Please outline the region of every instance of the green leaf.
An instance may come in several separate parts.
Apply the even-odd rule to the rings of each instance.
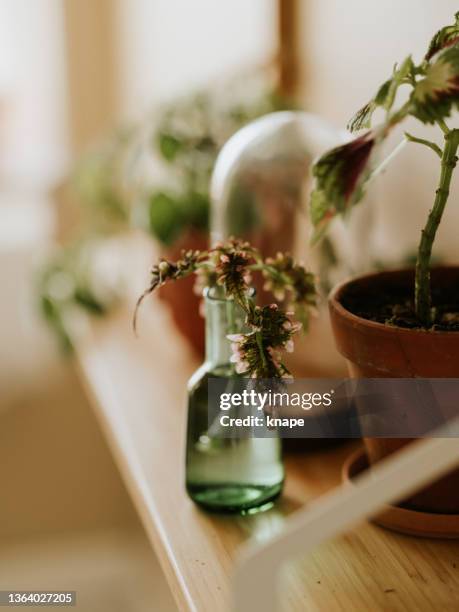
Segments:
[[[364,192],[364,184],[370,173],[370,161],[375,144],[377,134],[373,132],[368,132],[350,142],[335,148],[323,155],[313,167],[312,171],[315,182],[310,203],[310,214],[311,220],[316,230],[313,240],[317,241],[318,237],[323,233],[323,229],[336,214],[343,214],[354,205],[360,201]]]
[[[415,68],[411,56],[408,56],[398,69],[395,65],[392,77],[383,83],[376,93],[375,97],[355,114],[348,124],[348,129],[353,133],[362,129],[371,127],[371,120],[374,112],[379,106],[388,112],[392,109],[398,88],[403,84],[407,83],[409,78],[414,76],[414,72]]]
[[[446,26],[440,29],[434,36],[431,41],[427,52],[425,56],[425,60],[429,61],[436,53],[446,48],[459,42],[459,11],[455,15],[455,23],[449,26]]]
[[[311,193],[310,204],[310,217],[314,230],[311,240],[311,244],[313,245],[320,241],[326,230],[330,221],[335,217],[336,210],[327,198],[326,193],[322,190],[317,188]]]
[[[372,116],[378,105],[372,100],[363,107],[352,117],[347,126],[347,128],[352,134],[363,129],[367,129],[371,127],[371,122]]]
[[[181,201],[177,198],[163,192],[156,192],[150,197],[149,204],[149,225],[151,233],[161,242],[166,245],[171,245],[181,232],[186,221]]]
[[[388,97],[390,88],[391,87],[392,79],[389,79],[382,84],[379,89],[374,99],[374,105],[383,107],[387,106],[386,101]]]
[[[208,229],[209,221],[210,202],[209,195],[196,192],[191,192],[183,199],[183,211],[187,218],[190,225],[194,227],[205,231]]]
[[[410,99],[412,106],[411,114],[424,123],[432,123],[450,116],[453,107],[459,107],[459,46],[448,47],[438,54],[435,62],[428,65],[424,78],[417,83]]]
[[[62,313],[57,305],[48,296],[42,295],[39,300],[39,304],[43,317],[54,331],[62,351],[67,354],[73,353],[73,348],[70,336],[67,332],[62,317]]]
[[[159,133],[157,137],[159,149],[164,159],[168,162],[174,161],[178,154],[181,152],[183,145],[182,141],[170,134],[166,133]]]
[[[106,306],[101,303],[87,287],[77,287],[75,291],[74,297],[75,303],[81,306],[92,314],[99,315],[99,316],[105,314],[107,310]]]
[[[400,86],[405,83],[410,76],[414,76],[414,65],[411,56],[408,56],[398,70],[395,66],[392,79],[388,80],[388,85],[385,84],[380,90],[377,95],[380,104],[385,110],[390,111],[394,103],[397,91]],[[384,95],[382,91],[384,87]]]

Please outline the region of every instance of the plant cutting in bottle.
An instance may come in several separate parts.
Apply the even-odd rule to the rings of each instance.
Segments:
[[[248,331],[227,337],[232,344],[232,359],[237,373],[250,377],[267,379],[284,377],[290,374],[281,357],[282,351],[293,352],[293,336],[303,326],[307,326],[308,318],[315,306],[317,297],[314,276],[287,254],[279,254],[274,258],[263,259],[258,250],[246,242],[231,239],[225,243],[219,244],[207,251],[186,251],[178,262],[172,262],[162,259],[152,267],[150,285],[138,301],[134,319],[135,328],[137,310],[144,298],[160,286],[196,274],[198,278],[198,287],[209,286],[220,287],[225,298],[233,300],[241,307],[245,314]],[[255,305],[250,293],[251,278],[254,273],[260,273],[265,279],[265,289],[272,292],[276,300],[286,305],[285,309],[274,303],[263,306]]]
[[[414,117],[424,124],[436,124],[443,138],[442,147],[432,141],[405,133],[405,140],[428,147],[440,160],[440,177],[433,204],[422,232],[417,254],[414,295],[411,306],[411,325],[426,328],[444,324],[440,313],[433,308],[430,276],[432,248],[449,195],[451,179],[458,160],[459,129],[448,127],[446,120],[459,105],[459,13],[457,13],[455,23],[440,30],[435,34],[421,63],[416,65],[410,55],[394,69],[392,76],[381,85],[374,98],[356,113],[347,126],[352,133],[367,130],[348,143],[335,148],[323,155],[313,167],[315,186],[311,198],[311,219],[315,228],[314,241],[320,239],[330,221],[338,214],[345,214],[362,199],[368,182],[375,170],[377,156],[381,146],[394,127],[409,117]],[[371,129],[372,116],[377,109],[382,109],[385,114],[383,121]],[[396,106],[398,89],[408,87],[408,99],[402,104]]]

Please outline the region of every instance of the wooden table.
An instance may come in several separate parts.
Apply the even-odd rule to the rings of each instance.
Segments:
[[[184,449],[186,404],[185,383],[197,364],[171,325],[168,316],[158,304],[153,301],[145,305],[140,322],[140,339],[132,334],[129,314],[124,310],[105,320],[89,322],[87,331],[76,339],[77,359],[80,372],[123,478],[166,575],[168,582],[180,609],[219,612],[228,609],[231,573],[238,547],[247,540],[260,541],[280,531],[290,514],[340,482],[340,467],[353,445],[334,450],[286,458],[287,481],[284,495],[278,504],[267,512],[245,517],[227,517],[207,514],[197,508],[186,496],[184,488]],[[288,564],[284,577],[283,598],[285,610],[320,611],[459,611],[459,542],[424,540],[397,535],[365,523],[336,540],[329,542],[307,558]]]

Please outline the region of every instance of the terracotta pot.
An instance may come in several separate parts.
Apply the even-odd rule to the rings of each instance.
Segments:
[[[406,288],[414,288],[414,270],[402,270],[367,275],[344,283],[335,288],[329,299],[329,307],[333,332],[338,350],[346,359],[351,378],[409,378],[414,377],[437,378],[459,378],[459,332],[432,331],[416,330],[386,325],[365,319],[352,313],[347,306],[351,297],[354,303],[361,296],[376,295],[380,292],[395,293]],[[459,513],[459,469],[419,492],[401,505],[420,511],[447,513]],[[398,450],[413,440],[407,439],[368,438],[364,440],[370,463],[374,463]],[[443,267],[432,270],[432,283],[436,288],[459,286],[459,267]]]
[[[205,342],[205,322],[200,313],[200,305],[201,297],[195,294],[193,290],[195,279],[194,275],[174,283],[167,284],[159,289],[159,298],[166,303],[170,310],[171,315],[178,330],[182,334],[199,357],[204,356]],[[180,240],[163,252],[163,256],[173,261],[179,259],[183,249],[204,250],[208,245],[208,239],[206,234],[196,231],[189,231]]]

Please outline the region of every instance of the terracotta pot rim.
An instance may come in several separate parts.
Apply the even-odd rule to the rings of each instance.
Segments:
[[[349,310],[342,305],[341,300],[342,295],[346,288],[352,283],[362,280],[376,278],[379,276],[413,272],[415,268],[399,268],[392,270],[386,270],[370,273],[349,278],[337,284],[331,291],[328,298],[329,307],[335,311],[340,316],[360,326],[382,331],[388,334],[402,334],[427,336],[425,335],[448,337],[459,336],[459,331],[430,330],[406,328],[394,325],[388,325],[360,317]],[[440,266],[435,266],[433,270],[455,270],[459,272],[459,265],[444,265]]]

